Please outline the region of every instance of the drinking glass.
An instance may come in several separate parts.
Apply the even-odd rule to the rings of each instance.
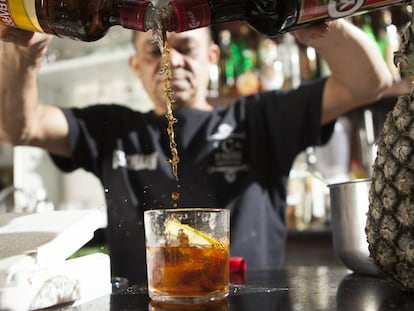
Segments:
[[[230,228],[229,211],[225,209],[205,208],[180,208],[178,209],[167,209],[149,210],[144,212],[144,220],[146,240],[146,248],[149,296],[152,300],[177,303],[195,303],[219,300],[228,296],[229,271],[229,234]]]

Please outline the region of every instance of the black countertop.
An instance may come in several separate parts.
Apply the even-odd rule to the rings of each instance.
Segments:
[[[414,310],[414,294],[409,295],[398,290],[385,281],[378,277],[366,276],[354,274],[341,266],[299,266],[276,270],[254,271],[248,273],[244,285],[232,285],[230,289],[230,296],[223,302],[213,305],[202,306],[196,305],[182,306],[152,305],[149,298],[145,287],[133,286],[118,292],[75,307],[69,306],[51,309],[53,310],[68,311],[72,310],[81,311],[128,311],[168,311],[202,310],[223,311],[265,311],[269,310],[288,311],[336,311],[385,311],[389,310],[396,311]]]

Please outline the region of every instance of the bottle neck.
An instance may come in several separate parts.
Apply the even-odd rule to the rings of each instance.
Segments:
[[[258,32],[270,36],[274,36],[280,34],[282,29],[288,27],[296,22],[302,2],[308,0],[264,0],[260,1],[250,1],[246,13],[246,22]]]
[[[248,8],[248,0],[225,0],[223,1],[218,0],[212,1],[211,10],[211,24],[217,24],[234,21],[241,21],[246,19],[247,12]]]
[[[146,31],[153,28],[155,17],[156,9],[150,1],[144,0],[125,0],[121,1],[120,8],[120,23],[122,27],[139,31]]]

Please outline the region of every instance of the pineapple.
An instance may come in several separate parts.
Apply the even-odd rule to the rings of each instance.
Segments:
[[[366,232],[371,260],[375,263],[381,275],[390,280],[398,287],[405,291],[414,291],[414,87],[409,95],[399,97],[394,109],[388,113],[378,145],[377,157],[373,166],[372,181],[369,196],[369,210],[367,214]],[[395,54],[395,62],[401,66],[404,65],[409,75],[414,77],[414,25],[412,21],[403,34],[401,50]]]

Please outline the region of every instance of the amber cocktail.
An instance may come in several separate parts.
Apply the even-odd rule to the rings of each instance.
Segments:
[[[179,302],[200,302],[217,300],[225,298],[228,294],[229,268],[229,211],[224,209],[184,208],[180,209],[151,210],[145,212],[145,229],[147,249],[148,288],[150,297],[156,301]]]

